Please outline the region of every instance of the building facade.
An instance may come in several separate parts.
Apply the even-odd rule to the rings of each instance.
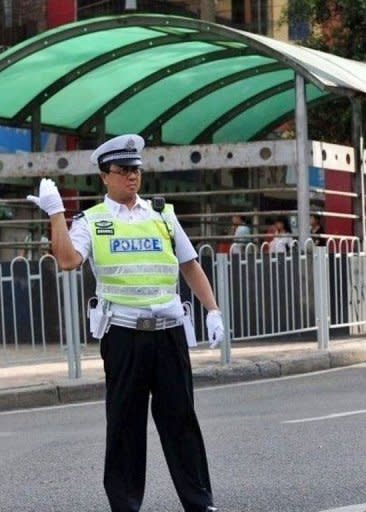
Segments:
[[[142,0],[65,0],[61,2],[57,0],[0,0],[0,48],[5,49],[49,28],[69,22],[99,16],[118,14],[135,10],[145,12],[152,12],[173,14],[200,18],[236,27],[251,32],[258,33],[283,40],[299,35],[290,30],[286,23],[279,23],[288,4],[288,0]]]

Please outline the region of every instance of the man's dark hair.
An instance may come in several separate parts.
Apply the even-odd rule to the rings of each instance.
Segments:
[[[278,216],[275,221],[276,222],[280,222],[283,224],[285,232],[290,233],[292,233],[291,225],[289,219],[285,216]]]
[[[110,168],[111,162],[107,162],[103,163],[99,163],[98,165],[101,172],[109,173],[110,172]]]
[[[320,215],[315,213],[311,213],[310,215],[316,219],[320,224],[321,221],[321,217]]]

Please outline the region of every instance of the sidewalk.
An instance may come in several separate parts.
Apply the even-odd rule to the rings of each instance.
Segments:
[[[330,350],[318,352],[316,342],[286,342],[270,341],[237,343],[233,344],[231,353],[232,361],[230,365],[224,366],[220,364],[220,350],[211,350],[202,346],[191,351],[191,359],[195,386],[211,385],[265,378],[271,378],[322,370],[355,364],[366,361],[366,338],[353,338],[330,342]],[[30,349],[20,349],[16,352],[0,350],[0,411],[22,408],[61,404],[89,400],[97,400],[104,397],[104,376],[102,363],[98,351],[98,346],[94,344],[82,357],[82,379],[68,379],[67,363],[55,349],[35,356]],[[27,362],[19,365],[19,360]]]

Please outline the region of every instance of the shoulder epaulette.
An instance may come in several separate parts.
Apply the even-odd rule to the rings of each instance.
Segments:
[[[73,220],[77,220],[85,216],[85,213],[82,211],[78,213],[72,217]]]

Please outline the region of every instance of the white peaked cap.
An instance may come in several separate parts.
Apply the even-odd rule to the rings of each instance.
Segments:
[[[139,166],[142,164],[141,152],[145,145],[144,139],[140,136],[136,134],[125,134],[112,138],[98,147],[91,155],[90,159],[93,164],[114,163],[118,165]]]

